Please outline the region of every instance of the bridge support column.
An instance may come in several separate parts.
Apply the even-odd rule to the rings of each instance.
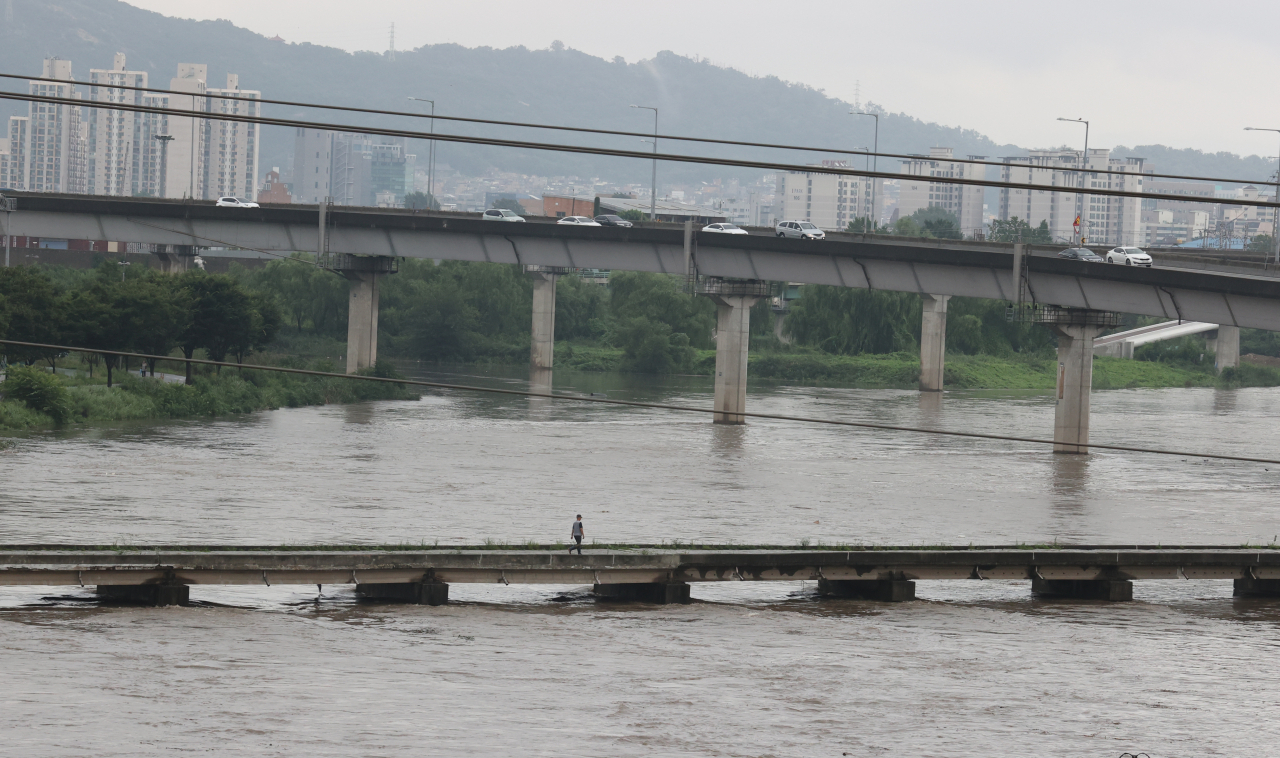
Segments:
[[[945,358],[947,305],[951,295],[922,295],[923,307],[922,329],[920,348],[921,370],[919,386],[921,391],[943,391]]]
[[[181,584],[147,584],[145,585],[96,585],[96,592],[101,602],[149,607],[160,607],[176,605],[186,605],[189,601],[189,587]]]
[[[441,582],[416,582],[414,583],[360,583],[356,588],[358,596],[365,599],[433,606],[447,605],[449,584]]]
[[[1240,360],[1240,328],[1235,326],[1219,325],[1216,338],[1212,339],[1211,347],[1215,355],[1215,368],[1219,372],[1228,367],[1238,368]]]
[[[346,373],[355,373],[376,363],[379,304],[379,286],[382,275],[395,272],[395,259],[381,256],[360,256],[344,254],[336,257],[334,270],[342,274],[350,284]]]
[[[1038,596],[1115,601],[1129,601],[1133,599],[1133,583],[1127,580],[1056,580],[1032,579],[1032,592]]]
[[[536,267],[527,267],[526,271],[533,281],[532,304],[532,325],[530,363],[531,369],[542,369],[549,370],[553,368],[555,319],[555,295],[557,274],[541,270],[529,270]]]
[[[714,424],[745,424],[745,417],[741,414],[745,411],[750,327],[750,310],[760,298],[756,296],[729,294],[714,294],[710,296],[717,306],[716,359],[714,386]]]
[[[691,604],[690,584],[680,582],[660,583],[648,583],[597,584],[593,585],[593,593],[598,599],[612,601],[634,601],[658,604]]]
[[[1058,369],[1054,435],[1054,453],[1086,454],[1089,448],[1080,446],[1087,443],[1089,438],[1090,397],[1093,361],[1093,341],[1105,327],[1088,324],[1051,324],[1058,337]]]
[[[835,597],[897,602],[915,600],[916,582],[908,580],[835,580],[820,579],[818,586],[820,594]]]
[[[196,257],[195,247],[188,245],[157,245],[154,254],[159,260],[162,273],[169,275],[179,275],[189,270]]]
[[[1233,595],[1239,597],[1280,597],[1280,579],[1263,579],[1243,578],[1234,580]]]

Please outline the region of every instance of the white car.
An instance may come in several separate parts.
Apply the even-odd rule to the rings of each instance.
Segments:
[[[816,240],[825,239],[825,233],[815,225],[807,221],[782,221],[777,224],[775,231],[778,237],[783,237]]]
[[[711,232],[731,234],[739,234],[744,235],[749,233],[747,231],[731,223],[725,223],[714,223],[701,228],[705,232]]]
[[[556,224],[563,224],[600,227],[602,225],[589,217],[577,216],[567,216],[559,219]]]
[[[258,203],[241,200],[235,197],[228,196],[217,198],[216,207],[260,208]]]
[[[518,214],[508,209],[488,209],[482,215],[482,220],[491,221],[516,222],[525,222],[524,218]]]
[[[1119,264],[1137,266],[1151,267],[1153,262],[1151,256],[1147,253],[1140,249],[1135,247],[1116,247],[1107,252],[1105,259],[1107,263]]]

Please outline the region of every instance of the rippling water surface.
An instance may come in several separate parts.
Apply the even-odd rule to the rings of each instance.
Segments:
[[[1264,755],[1277,743],[1280,602],[1232,600],[1230,582],[1139,582],[1132,605],[1033,601],[1024,582],[920,582],[921,602],[896,605],[816,599],[812,584],[696,586],[691,607],[596,607],[582,587],[454,586],[447,608],[356,604],[349,589],[198,587],[198,607],[150,610],[99,607],[79,588],[0,588],[0,754],[152,756],[184,751],[260,755],[718,755],[1119,756]],[[728,429],[689,414],[443,393],[416,401],[283,410],[227,420],[142,424],[0,438],[0,542],[338,543],[563,540],[577,512],[594,540],[902,544],[1041,542],[1270,543],[1280,531],[1280,471],[1265,465],[1113,453],[1067,458],[1030,444],[893,434],[765,421]],[[1280,389],[1104,391],[1093,396],[1094,441],[1277,457]],[[761,387],[748,397],[752,410],[1043,437],[1051,435],[1053,405],[1045,395]],[[660,402],[709,404],[709,382],[574,374],[557,378],[557,389]],[[519,378],[493,375],[448,378],[521,388]]]

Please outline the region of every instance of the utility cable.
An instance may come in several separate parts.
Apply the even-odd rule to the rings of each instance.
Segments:
[[[0,343],[22,347],[63,351],[92,353],[150,360],[279,372],[299,375],[418,386],[441,389],[499,394],[535,398],[704,414],[721,412],[711,409],[691,406],[618,400],[586,396],[534,392],[530,391],[435,382],[420,380],[379,377],[199,359],[189,359],[139,353],[0,339]],[[1066,444],[1051,440],[1005,435],[956,431],[754,412],[744,412],[736,415],[752,418],[881,430],[1050,445]],[[1272,464],[1280,465],[1280,459],[1274,459],[1095,443],[1072,444],[1076,447],[1164,455]]]
[[[380,115],[525,128],[531,128],[618,136],[652,138],[660,140],[681,141],[775,149],[893,158],[908,160],[936,160],[940,162],[1074,172],[1245,184],[1267,184],[1271,182],[1196,176],[1080,168],[1071,169],[968,158],[932,159],[924,155],[877,152],[843,148],[827,148],[700,137],[695,137],[556,125],[455,116],[435,115],[421,113],[240,96],[222,94],[201,94],[156,88],[89,82],[71,82],[94,88],[129,90],[187,97],[236,101],[342,111]],[[0,78],[67,84],[67,80],[0,73]],[[111,102],[107,101],[80,101],[85,102]]]
[[[728,166],[805,174],[823,174],[899,180],[912,175],[860,170],[846,167],[821,166],[650,152],[504,139],[474,137],[398,129],[391,129],[223,113],[215,114],[204,112],[117,103],[112,104],[58,97],[0,92],[0,99],[47,103],[108,110],[121,110],[189,118],[336,131],[480,145],[539,150],[707,165]],[[1172,196],[1158,194],[1099,188],[1080,189],[1028,183],[1002,182],[974,178],[931,176],[926,179],[931,183],[1015,189],[1052,193],[1168,200]],[[1230,205],[1275,208],[1280,207],[1280,202],[1258,200],[1234,199]]]

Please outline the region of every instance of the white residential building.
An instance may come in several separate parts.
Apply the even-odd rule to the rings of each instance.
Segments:
[[[777,220],[805,220],[827,230],[844,231],[853,220],[874,213],[874,218],[879,218],[882,204],[881,180],[875,180],[875,208],[872,207],[873,185],[869,178],[825,173],[791,171],[776,174],[777,186],[773,214]],[[849,164],[842,160],[823,160],[820,166],[844,168]]]
[[[257,195],[260,124],[209,119],[205,121],[204,198],[211,199],[227,195],[251,199]],[[208,111],[213,114],[231,114],[256,117],[261,115],[261,103],[227,98],[228,96],[261,100],[261,91],[239,89],[238,74],[228,74],[226,89],[207,89],[206,94],[212,96],[205,101]]]
[[[94,108],[87,110],[88,135],[87,184],[91,194],[126,196],[161,196],[160,168],[163,145],[154,137],[168,133],[168,116],[161,114]],[[125,89],[120,86],[148,87],[148,73],[141,71],[127,71],[125,54],[117,53],[114,57],[112,70],[90,69],[89,101],[166,108],[170,99],[166,96]]]
[[[86,193],[86,133],[80,106],[61,103],[30,102],[27,117],[10,117],[7,152],[0,162],[4,167],[0,177],[0,185],[16,189],[41,192]],[[75,100],[81,97],[71,79],[71,62],[55,58],[44,60],[42,77],[61,80],[57,82],[29,81],[29,93]]]
[[[986,179],[986,166],[954,162],[952,148],[933,147],[929,155],[903,161],[900,171],[904,176],[900,181],[900,192],[897,204],[899,219],[924,209],[938,207],[956,216],[962,236],[969,237],[984,231],[983,210],[984,187],[929,181],[927,177]],[[970,156],[971,160],[984,160],[984,156]]]
[[[1075,239],[1074,223],[1078,215],[1081,219],[1080,233],[1092,245],[1138,245],[1143,243],[1145,234],[1141,222],[1141,199],[1088,194],[1087,189],[1108,189],[1142,192],[1144,159],[1139,158],[1111,159],[1109,149],[1090,149],[1084,168],[1120,172],[1116,174],[1086,173],[1083,178],[1085,192],[1054,192],[1050,190],[1001,189],[999,217],[1003,220],[1018,217],[1034,227],[1046,221],[1054,241],[1068,243]],[[1001,177],[1003,181],[1073,189],[1081,187],[1080,152],[1066,150],[1031,151],[1028,157],[1005,158]]]
[[[315,204],[328,197],[337,205],[374,206],[381,204],[403,205],[405,195],[414,191],[416,155],[408,153],[405,140],[400,138],[299,128],[295,134],[294,183],[293,196],[296,203]]]

